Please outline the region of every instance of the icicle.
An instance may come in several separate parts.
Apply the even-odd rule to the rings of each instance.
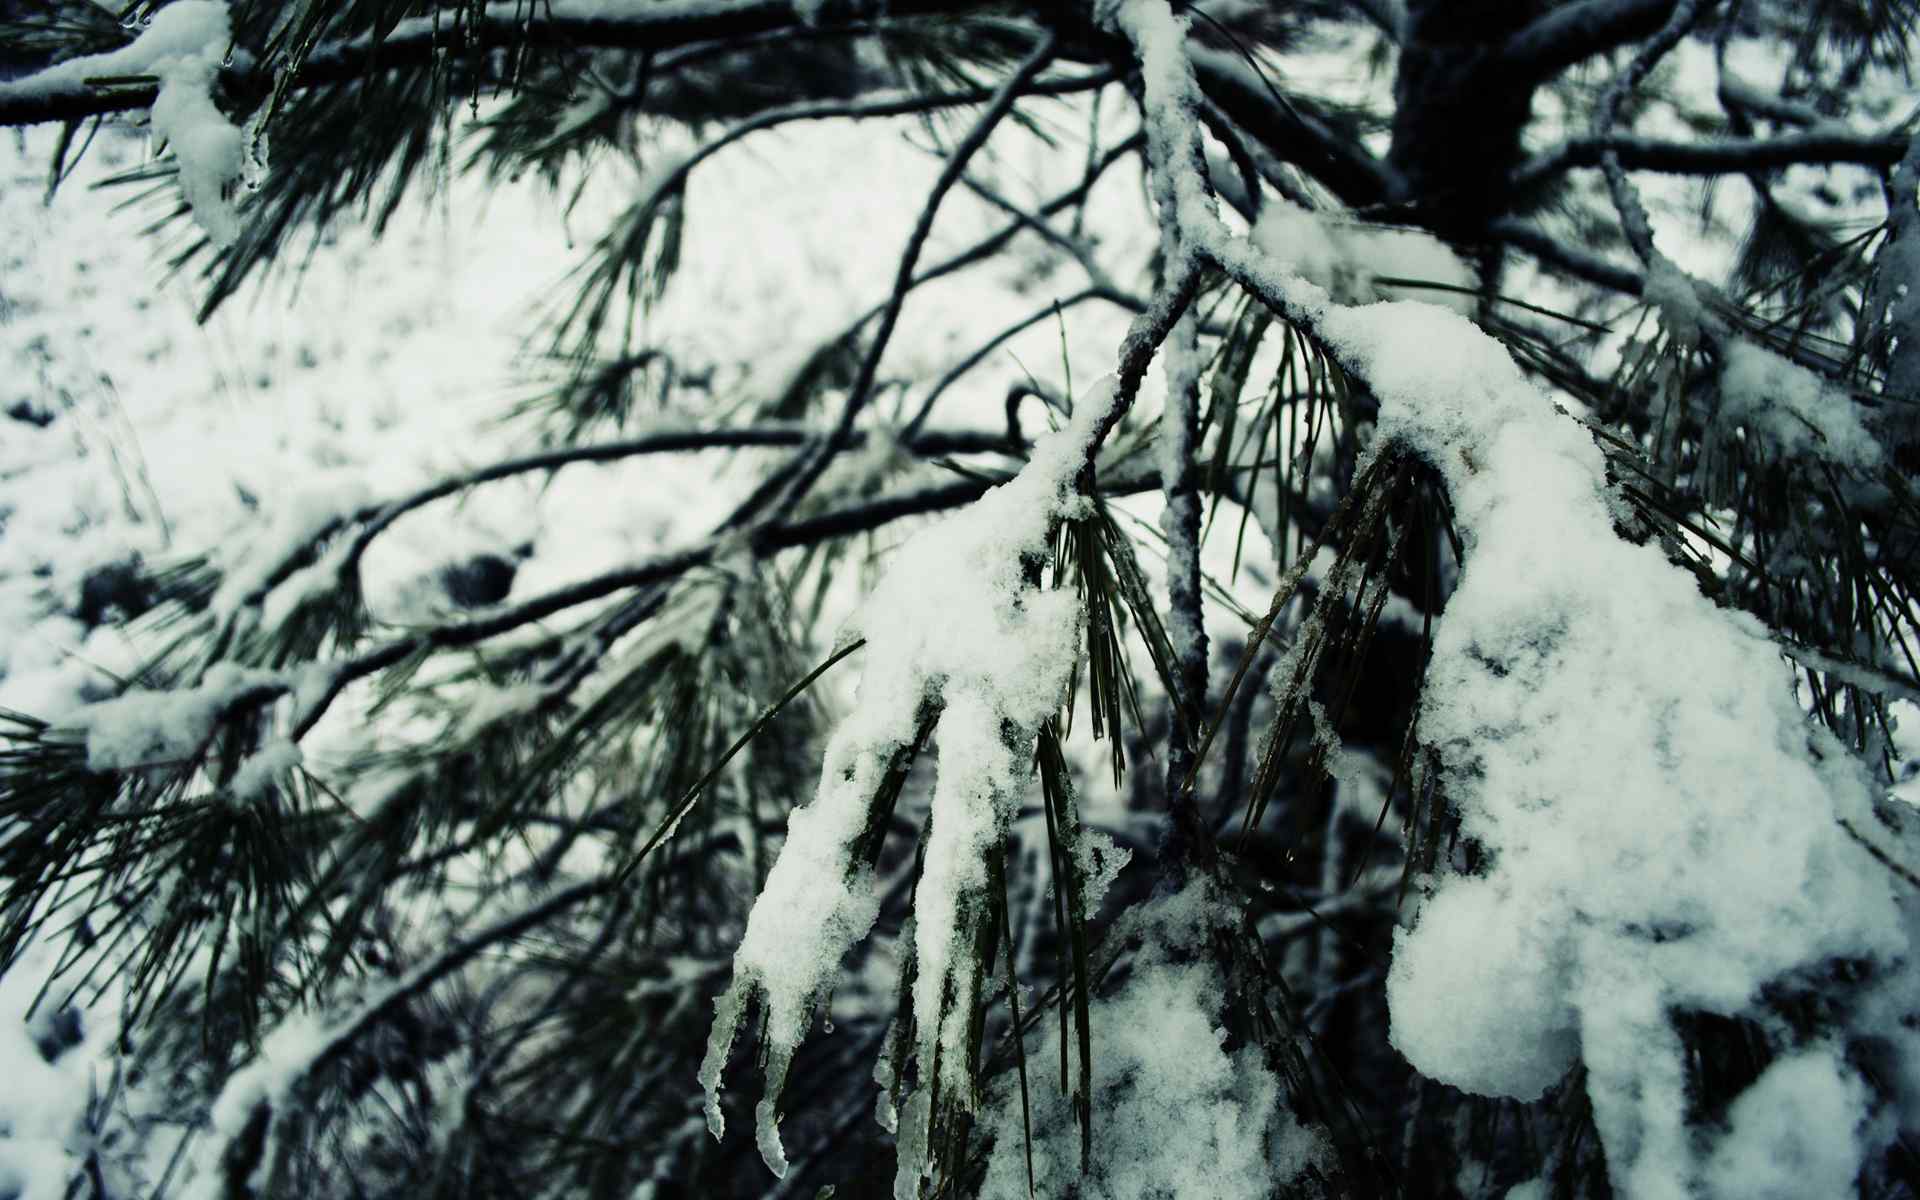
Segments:
[[[707,1048],[698,1077],[705,1096],[705,1115],[709,1130],[716,1141],[724,1136],[725,1120],[719,1102],[723,1073],[746,1003],[743,984],[737,980],[714,1001],[716,1016],[710,1032]]]

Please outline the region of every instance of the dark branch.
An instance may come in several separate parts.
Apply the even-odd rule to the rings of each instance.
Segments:
[[[969,161],[986,143],[1038,75],[1055,58],[1056,38],[1049,33],[998,87],[993,98],[952,152],[929,194],[900,259],[892,291],[880,318],[880,324],[861,361],[829,442],[810,456],[781,500],[775,515],[782,516],[810,490],[827,468],[832,458],[849,443],[857,418],[870,399],[880,363],[915,280],[915,270],[945,196],[963,178]]]
[[[1557,8],[1520,30],[1500,49],[1499,60],[1501,67],[1537,82],[1547,80],[1583,60],[1649,36],[1662,27],[1674,7],[1676,0],[1584,0]]]
[[[1506,219],[1494,223],[1489,229],[1489,234],[1508,246],[1522,251],[1562,274],[1622,293],[1638,296],[1644,284],[1644,275],[1637,267],[1617,262],[1564,242],[1538,227],[1517,219]]]
[[[1061,299],[1056,299],[1026,315],[999,331],[948,370],[932,387],[905,429],[909,436],[923,424],[944,392],[1009,340],[1061,311],[1095,299],[1103,300],[1138,313],[1144,306],[1133,297],[1095,285]]]
[[[621,591],[669,582],[713,562],[742,545],[736,537],[723,535],[695,545],[676,550],[569,584],[481,618],[451,622],[393,640],[331,665],[327,684],[298,717],[294,729],[295,741],[306,734],[347,685],[425,652],[470,646]],[[997,481],[971,478],[873,500],[810,518],[759,528],[745,546],[755,557],[764,558],[784,550],[876,529],[902,518],[944,511],[973,502]],[[1131,477],[1103,490],[1115,495],[1142,490],[1151,484]]]
[[[591,4],[530,6],[511,2],[493,4],[461,26],[458,37],[431,16],[402,21],[383,38],[361,37],[317,46],[295,70],[290,87],[296,90],[356,79],[382,70],[429,67],[440,54],[474,60],[498,49],[591,47],[656,51],[767,34],[805,24],[791,0],[743,0],[719,4],[670,0],[595,13]],[[0,126],[78,119],[151,107],[158,88],[152,85],[92,89],[76,88],[51,92],[17,86],[0,86]],[[228,84],[237,94],[265,96],[272,89],[271,62],[225,75]],[[972,0],[899,0],[888,7],[891,16],[960,12],[976,6]]]
[[[1521,165],[1512,179],[1515,188],[1533,187],[1549,176],[1571,169],[1598,167],[1607,151],[1615,152],[1622,167],[1673,174],[1715,175],[1805,164],[1853,163],[1874,166],[1891,166],[1899,161],[1905,149],[1905,139],[1896,135],[1831,132],[1805,132],[1762,138],[1696,142],[1674,142],[1627,135],[1576,138]]]
[[[1366,151],[1358,140],[1330,129],[1325,123],[1277,99],[1269,87],[1237,56],[1189,43],[1188,55],[1203,93],[1244,133],[1256,139],[1277,159],[1296,165],[1320,181],[1349,206],[1359,207],[1383,201],[1395,192],[1395,177],[1389,168]]]
[[[826,432],[801,425],[763,425],[730,429],[691,429],[660,432],[612,442],[568,446],[500,461],[472,471],[451,475],[403,496],[365,506],[317,528],[309,541],[291,550],[240,603],[247,605],[261,603],[272,590],[313,559],[317,545],[355,523],[362,526],[341,568],[349,571],[373,541],[401,517],[436,501],[485,484],[525,474],[554,471],[578,463],[609,463],[655,454],[708,450],[801,446],[824,438]],[[909,452],[928,457],[948,454],[1005,451],[1010,448],[1003,434],[982,431],[934,430],[902,437],[902,444]],[[863,429],[852,435],[857,443],[869,436]]]

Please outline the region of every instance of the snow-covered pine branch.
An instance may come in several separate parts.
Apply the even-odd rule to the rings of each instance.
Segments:
[[[53,123],[3,151],[1,331],[0,584],[0,1071],[0,1189],[40,1195],[788,1195],[1182,1197],[1899,1196],[1920,1188],[1916,1130],[1914,702],[1920,688],[1920,499],[1913,488],[1911,6],[1854,0],[1509,5],[1459,0],[974,5],[963,0],[570,0],[549,6],[164,3],[140,13],[40,0],[0,9],[0,123]],[[154,164],[111,118],[126,113],[172,151]],[[157,244],[190,303],[150,293]],[[156,205],[146,241],[109,204]]]

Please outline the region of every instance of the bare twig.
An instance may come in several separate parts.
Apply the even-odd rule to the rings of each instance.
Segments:
[[[1056,38],[1050,32],[1002,83],[994,96],[952,153],[930,192],[900,259],[891,295],[849,391],[830,439],[819,449],[811,452],[790,486],[771,511],[781,518],[810,491],[835,456],[848,444],[856,421],[870,399],[880,361],[889,343],[914,280],[914,272],[943,199],[965,174],[967,164],[1028,90],[1034,79],[1055,58]]]

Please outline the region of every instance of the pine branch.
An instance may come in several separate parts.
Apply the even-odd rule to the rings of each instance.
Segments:
[[[222,1107],[245,1107],[216,1125],[216,1142],[199,1150],[203,1171],[226,1173],[229,1179],[242,1180],[264,1182],[264,1194],[274,1195],[281,1163],[278,1130],[290,1117],[289,1108],[305,1105],[309,1080],[347,1053],[372,1027],[401,1011],[405,1004],[495,947],[518,938],[586,903],[611,893],[620,881],[609,876],[573,884],[464,936],[374,995],[328,1027],[317,1045],[304,1048],[298,1061],[276,1062],[264,1059],[230,1077],[214,1108],[217,1119]],[[261,1071],[272,1071],[274,1082],[270,1090],[257,1075]],[[249,1136],[249,1131],[263,1129],[266,1136]]]
[[[970,175],[962,178],[963,184],[974,194],[1012,217],[1018,224],[1071,257],[1086,275],[1092,285],[1116,298],[1125,297],[1136,312],[1145,307],[1144,301],[1126,294],[1099,263],[1090,246],[1083,240],[1058,231],[1042,215],[1030,211],[1008,198],[995,188]]]
[[[1644,275],[1636,266],[1618,263],[1582,247],[1576,246],[1530,223],[1514,218],[1506,218],[1490,224],[1489,233],[1503,242],[1528,254],[1558,272],[1617,293],[1637,297],[1644,286]]]
[[[1005,343],[1026,330],[1043,323],[1060,312],[1092,300],[1101,300],[1138,313],[1144,306],[1139,299],[1096,285],[1051,301],[997,332],[951,367],[937,380],[903,429],[909,436],[923,424],[942,395],[968,373],[985,361]]]
[[[836,455],[844,449],[859,416],[870,399],[878,368],[915,280],[915,269],[945,195],[964,177],[969,160],[980,150],[1041,71],[1054,60],[1058,39],[1049,32],[998,88],[992,100],[948,156],[948,160],[923,205],[919,217],[900,258],[892,290],[844,402],[832,436],[824,446],[811,453],[773,509],[776,519],[782,518],[811,490]]]
[[[611,463],[648,455],[727,448],[788,447],[809,445],[824,439],[827,432],[799,425],[768,424],[734,429],[693,428],[658,432],[618,441],[571,445],[497,462],[475,470],[454,474],[403,496],[367,505],[322,524],[307,541],[295,546],[238,602],[242,606],[258,605],[279,585],[317,556],[319,545],[354,525],[361,526],[339,567],[343,574],[353,570],[372,542],[402,517],[438,500],[490,483],[521,475],[556,471],[576,463]],[[1014,448],[1001,433],[936,430],[898,438],[903,451],[928,458],[957,453],[1004,452]],[[870,434],[857,429],[852,436],[855,446],[864,442]]]
[[[975,91],[891,95],[848,101],[807,102],[770,109],[738,123],[662,170],[651,172],[644,192],[602,239],[585,269],[586,285],[554,332],[556,347],[569,352],[584,365],[592,347],[598,343],[610,309],[620,297],[633,295],[632,281],[643,270],[655,226],[671,219],[694,169],[715,154],[753,134],[796,121],[875,118],[925,113],[984,102],[999,103],[999,92]],[[1036,81],[1042,62],[1012,85],[1011,98],[1067,95],[1100,88],[1112,80],[1111,72],[1099,72],[1059,81]],[[889,333],[898,304],[882,312],[882,335]],[[1000,118],[982,116],[981,141]],[[658,271],[653,285],[657,292],[664,284],[665,271]],[[930,227],[933,212],[930,207],[922,223]],[[876,347],[884,349],[884,336]]]
[[[497,49],[517,52],[529,47],[567,50],[593,47],[656,52],[771,33],[807,25],[793,0],[671,0],[614,9],[585,0],[562,0],[533,11],[512,1],[490,4],[464,19],[457,42],[436,16],[404,19],[382,36],[348,37],[318,45],[293,59],[287,90],[311,89],[391,70],[429,68],[443,55],[454,61],[482,61]],[[35,85],[30,80],[0,85],[0,126],[71,120],[150,108],[158,91],[154,84],[93,90],[78,85],[51,89]],[[264,96],[275,90],[280,61],[254,59],[248,69],[234,68],[226,73],[228,87],[238,95]],[[977,7],[975,0],[903,0],[889,9],[895,17],[959,13]]]
[[[1691,31],[1710,6],[1708,0],[1679,0],[1657,33],[1610,83],[1603,93],[1593,121],[1593,136],[1604,142],[1610,138],[1630,97],[1658,62]],[[1621,151],[1617,146],[1604,146],[1599,152],[1599,165],[1605,175],[1608,190],[1630,247],[1650,271],[1666,261],[1655,248],[1648,216],[1638,192],[1625,173]]]
[[[1806,709],[1885,765],[1885,700],[1920,695],[1914,620],[1917,501],[1907,473],[1825,471],[1712,416],[1729,345],[1749,341],[1816,369],[1879,435],[1911,391],[1890,374],[1906,254],[1897,227],[1790,264],[1811,279],[1798,296],[1770,276],[1740,296],[1674,290],[1627,171],[1758,175],[1788,165],[1898,162],[1906,142],[1802,119],[1837,110],[1846,75],[1803,56],[1786,89],[1809,104],[1722,91],[1735,138],[1643,139],[1625,119],[1653,63],[1714,8],[1687,0],[1580,0],[1503,8],[1496,0],[1320,0],[1284,14],[1251,2],[1212,6],[1189,31],[1180,0],[1097,7],[1110,26],[1024,4],[936,24],[979,7],[965,1],[557,0],[552,8],[466,1],[408,11],[437,13],[439,45],[420,40],[424,20],[404,20],[378,48],[371,35],[320,42],[302,61],[304,33],[224,75],[225,99],[244,103],[281,85],[309,91],[288,101],[283,142],[299,162],[253,209],[273,224],[256,257],[270,259],[295,227],[352,208],[384,173],[404,180],[441,142],[441,113],[471,87],[522,86],[475,159],[505,169],[584,166],[599,149],[645,149],[653,118],[697,123],[712,89],[786,50],[808,59],[791,96],[780,82],[705,112],[715,133],[690,158],[660,164],[651,199],[676,205],[693,166],[760,129],[824,119],[988,105],[922,212],[885,296],[815,354],[769,414],[813,415],[836,388],[853,385],[831,421],[653,429],[617,442],[563,446],[451,473],[343,514],[284,557],[241,600],[265,604],[301,564],[324,560],[357,608],[357,562],[399,519],[492,482],[648,454],[764,448],[779,452],[732,515],[693,541],[482,613],[367,639],[361,625],[294,617],[269,654],[250,626],[232,638],[203,615],[213,605],[206,564],[169,587],[161,616],[193,626],[161,663],[228,658],[277,668],[240,691],[184,761],[90,771],[84,748],[44,724],[0,713],[0,876],[9,877],[1,944],[71,923],[60,968],[90,984],[98,961],[126,965],[139,994],[143,1062],[219,1077],[229,1060],[185,1046],[180,1013],[247,1045],[253,1017],[407,963],[340,1013],[302,1063],[265,1054],[231,1078],[228,1100],[287,1068],[241,1115],[218,1117],[210,1187],[382,1192],[428,1187],[437,1197],[564,1193],[616,1197],[651,1182],[705,1195],[750,1191],[732,1146],[715,1152],[683,1118],[705,998],[788,802],[811,784],[815,730],[774,718],[855,643],[801,678],[846,581],[895,541],[893,522],[953,510],[983,496],[1027,451],[1019,402],[1067,407],[1036,380],[1008,392],[1006,430],[919,432],[934,406],[1010,337],[1090,299],[1135,313],[1117,355],[1118,395],[1075,460],[1086,502],[1054,509],[1014,564],[1021,597],[1068,608],[1074,594],[1042,597],[1049,561],[1053,586],[1077,591],[1084,614],[1064,716],[999,732],[1026,788],[1022,753],[1038,759],[1038,796],[997,811],[1042,870],[1032,878],[995,840],[986,890],[955,892],[951,958],[930,1005],[903,1000],[887,1029],[873,960],[851,963],[828,1014],[846,1033],[793,1058],[764,1048],[770,1113],[811,1153],[780,1194],[808,1195],[835,1172],[864,1180],[890,1144],[855,1120],[871,1090],[849,1072],[949,1021],[964,1033],[883,1092],[892,1099],[939,1080],[917,1128],[936,1133],[937,1196],[978,1190],[984,1137],[1051,1141],[1050,1154],[1028,1153],[1028,1186],[1059,1185],[1077,1131],[1091,1189],[1126,1039],[1095,1041],[1101,1003],[1151,973],[1214,968],[1206,1028],[1223,1027],[1236,1086],[1267,1070],[1284,1093],[1284,1110],[1326,1128],[1341,1149],[1290,1185],[1270,1142],[1265,1183],[1288,1194],[1395,1195],[1365,1122],[1405,1126],[1409,1194],[1482,1165],[1487,1190],[1531,1175],[1604,1194],[1598,1123],[1578,1074],[1538,1107],[1497,1106],[1423,1088],[1410,1118],[1394,1087],[1403,1068],[1384,1039],[1395,886],[1418,876],[1443,889],[1450,868],[1485,875],[1527,848],[1493,845],[1459,797],[1506,765],[1399,713],[1401,691],[1440,652],[1486,687],[1471,656],[1436,648],[1432,620],[1492,535],[1466,489],[1485,489],[1531,446],[1560,450],[1539,467],[1603,496],[1577,550],[1599,557],[1612,532],[1671,556],[1708,595],[1759,616],[1797,670]],[[1563,279],[1579,333],[1501,318],[1489,271],[1476,318],[1535,377],[1599,417],[1567,431],[1519,375],[1454,319],[1406,307],[1368,314],[1294,280],[1264,231],[1229,231],[1209,194],[1215,182],[1252,226],[1267,190],[1323,210],[1320,187],[1487,245],[1483,266],[1517,249]],[[1490,195],[1477,224],[1447,225],[1447,198],[1369,153],[1376,115],[1286,92],[1262,74],[1310,20],[1364,18],[1401,43],[1397,118],[1437,99],[1416,69],[1438,49],[1451,77],[1423,166],[1473,171],[1482,128],[1456,114],[1493,110],[1594,53],[1625,52],[1588,135],[1476,177]],[[907,395],[913,419],[895,436],[921,475],[941,455],[1002,455],[962,477],[878,495],[827,473],[838,455],[878,435],[865,413],[908,297],[1030,234],[1077,261],[1088,284],[1012,323]],[[1115,883],[1105,945],[1075,804],[1073,748],[1063,745],[1084,700],[1119,789],[1128,755],[1137,808],[1162,798],[1139,764],[1164,752],[1172,832],[1162,861],[1203,867],[1210,903],[1231,918],[1177,935],[1142,923],[1137,869]],[[1831,1014],[1900,980],[1887,963],[1823,962],[1759,992],[1794,1040],[1744,1017],[1711,1038],[1682,1027],[1685,1119],[1698,1147],[1738,1124],[1724,1109],[1773,1055],[1831,1041],[1843,1084],[1870,1092],[1869,1116],[1887,1101]],[[1007,144],[1012,124],[1054,136],[1017,102],[1117,80],[1145,100],[1146,131],[1102,152],[1098,105],[1089,120],[1087,172],[1079,185],[1036,206],[1011,200],[967,174]],[[307,732],[355,680],[436,731],[346,770],[341,802],[299,773],[245,805],[226,789],[264,735]],[[1212,712],[1200,565],[1207,492],[1272,528],[1281,578]],[[916,897],[921,865],[899,845],[924,800],[908,773],[932,737],[939,701],[917,710],[903,743],[892,731],[863,766],[873,768],[868,817],[852,857],[879,875],[877,927],[884,938]],[[1095,180],[1150,141],[1161,254],[1145,266],[1103,262],[1059,214],[1085,207]],[[595,359],[586,338],[550,404],[581,430],[630,419],[643,368],[678,394],[668,348]],[[1634,256],[1606,254],[1613,216],[1577,213],[1603,227],[1591,239],[1508,217],[1516,194],[1601,166]],[[1124,527],[1102,500],[1157,489],[1166,501],[1168,591],[1157,600]],[[1160,434],[1174,450],[1157,473],[1140,471],[1145,424],[1106,449],[1163,350],[1171,394]],[[948,223],[940,198],[958,181],[1008,221],[931,266],[919,262]],[[1667,296],[1611,381],[1590,375],[1584,354],[1619,314],[1600,319],[1587,306],[1616,291],[1627,322]],[[1480,433],[1457,439],[1407,422],[1450,420],[1449,398],[1486,390],[1515,457],[1495,464]],[[435,924],[467,881],[481,889],[558,887],[500,918]],[[1900,27],[1908,0],[1845,0],[1811,18],[1872,40]],[[295,10],[318,33],[399,16],[385,0],[302,0]],[[382,110],[407,126],[372,153],[358,146],[343,171],[328,146]],[[1061,1101],[1021,1040],[1058,1003]],[[606,247],[612,278],[645,288],[660,244]],[[1070,79],[1040,80],[1032,56],[1057,30],[1060,56],[1094,68]],[[1265,398],[1247,396],[1254,355],[1285,334]],[[846,96],[819,69],[861,58],[847,90],[888,79],[902,90]],[[1841,826],[1905,886],[1882,829]],[[1217,824],[1245,805],[1243,850],[1208,854]],[[1781,0],[1740,10],[1742,38],[1794,11]],[[1143,816],[1122,842],[1145,859],[1167,821]],[[1701,343],[1680,346],[1666,325],[1700,301]],[[1550,535],[1527,545],[1541,575],[1566,565]],[[1239,54],[1194,43],[1253,28],[1260,44]],[[1555,498],[1517,484],[1497,497],[1508,513]],[[50,102],[131,103],[140,85],[119,94],[80,89]],[[1390,631],[1398,595],[1419,612],[1419,635]],[[1136,633],[1152,658],[1145,690],[1125,660]],[[1256,684],[1300,613],[1272,690]],[[1743,1037],[1755,1046],[1739,1080],[1723,1060]],[[1209,324],[1201,297],[1224,294],[1235,316]],[[1747,137],[1746,111],[1796,128]],[[1216,739],[1239,760],[1201,780]],[[1767,748],[1804,733],[1790,705]],[[326,128],[301,157],[296,114]],[[1584,79],[1554,94],[1593,115]],[[1818,770],[1838,790],[1857,771],[1829,761]],[[1127,44],[1128,22],[1152,21],[1153,43]],[[1919,149],[1893,178],[1909,202]],[[593,77],[585,102],[563,85],[575,70]],[[1364,1114],[1333,1076],[1365,1082]],[[1401,858],[1369,869],[1363,839]],[[415,1019],[434,1024],[434,1046],[411,1041]],[[590,855],[598,873],[575,884],[568,870]],[[1475,340],[1433,349],[1412,332]],[[1850,349],[1820,336],[1858,324]],[[1008,1111],[1012,1072],[1020,1070],[1020,1113]],[[1211,360],[1194,353],[1203,336],[1223,339]],[[318,206],[279,205],[280,197],[319,197]]]
[[[549,591],[481,618],[446,623],[392,641],[321,668],[323,679],[294,720],[292,737],[297,741],[308,732],[349,684],[429,652],[471,646],[617,592],[668,582],[715,561],[738,545],[738,534],[729,532],[708,541],[657,556]],[[972,502],[993,485],[988,479],[967,479],[850,506],[819,515],[756,528],[745,544],[758,557],[875,529],[900,519],[952,509]],[[1142,478],[1118,479],[1107,490],[1109,494],[1127,494],[1149,486]]]
[[[1843,163],[1885,167],[1898,162],[1906,148],[1908,138],[1894,134],[1858,134],[1843,132],[1813,131],[1757,138],[1675,142],[1622,134],[1576,138],[1534,157],[1515,170],[1511,182],[1516,190],[1536,187],[1549,178],[1575,168],[1601,166],[1608,155],[1615,157],[1622,167],[1670,174],[1713,175],[1770,169],[1799,164],[1825,165]]]
[[[1520,73],[1535,80],[1550,79],[1583,60],[1651,35],[1666,22],[1677,0],[1582,0],[1557,7],[1521,30],[1502,46],[1497,59],[1498,69]]]
[[[1337,130],[1294,104],[1277,103],[1269,87],[1241,57],[1189,43],[1186,50],[1205,97],[1218,107],[1238,131],[1258,141],[1265,150],[1280,161],[1294,164],[1321,182],[1349,206],[1360,207],[1387,200],[1402,190],[1396,172],[1367,151],[1357,139]]]
[[[1723,57],[1719,65],[1720,72],[1717,94],[1723,108],[1736,117],[1743,118],[1750,114],[1806,129],[1824,125],[1828,120],[1826,114],[1808,104],[1764,91],[1734,74],[1728,69]]]
[[[985,238],[916,274],[909,283],[909,292],[967,267],[990,261],[1024,230],[1032,229],[1036,221],[1043,224],[1047,218],[1084,203],[1096,183],[1115,165],[1141,150],[1145,143],[1144,133],[1136,132],[1096,157],[1079,183],[1045,202],[1031,214],[1023,212]],[[882,300],[869,308],[831,339],[828,345],[850,345],[867,325],[885,313],[889,300]]]

